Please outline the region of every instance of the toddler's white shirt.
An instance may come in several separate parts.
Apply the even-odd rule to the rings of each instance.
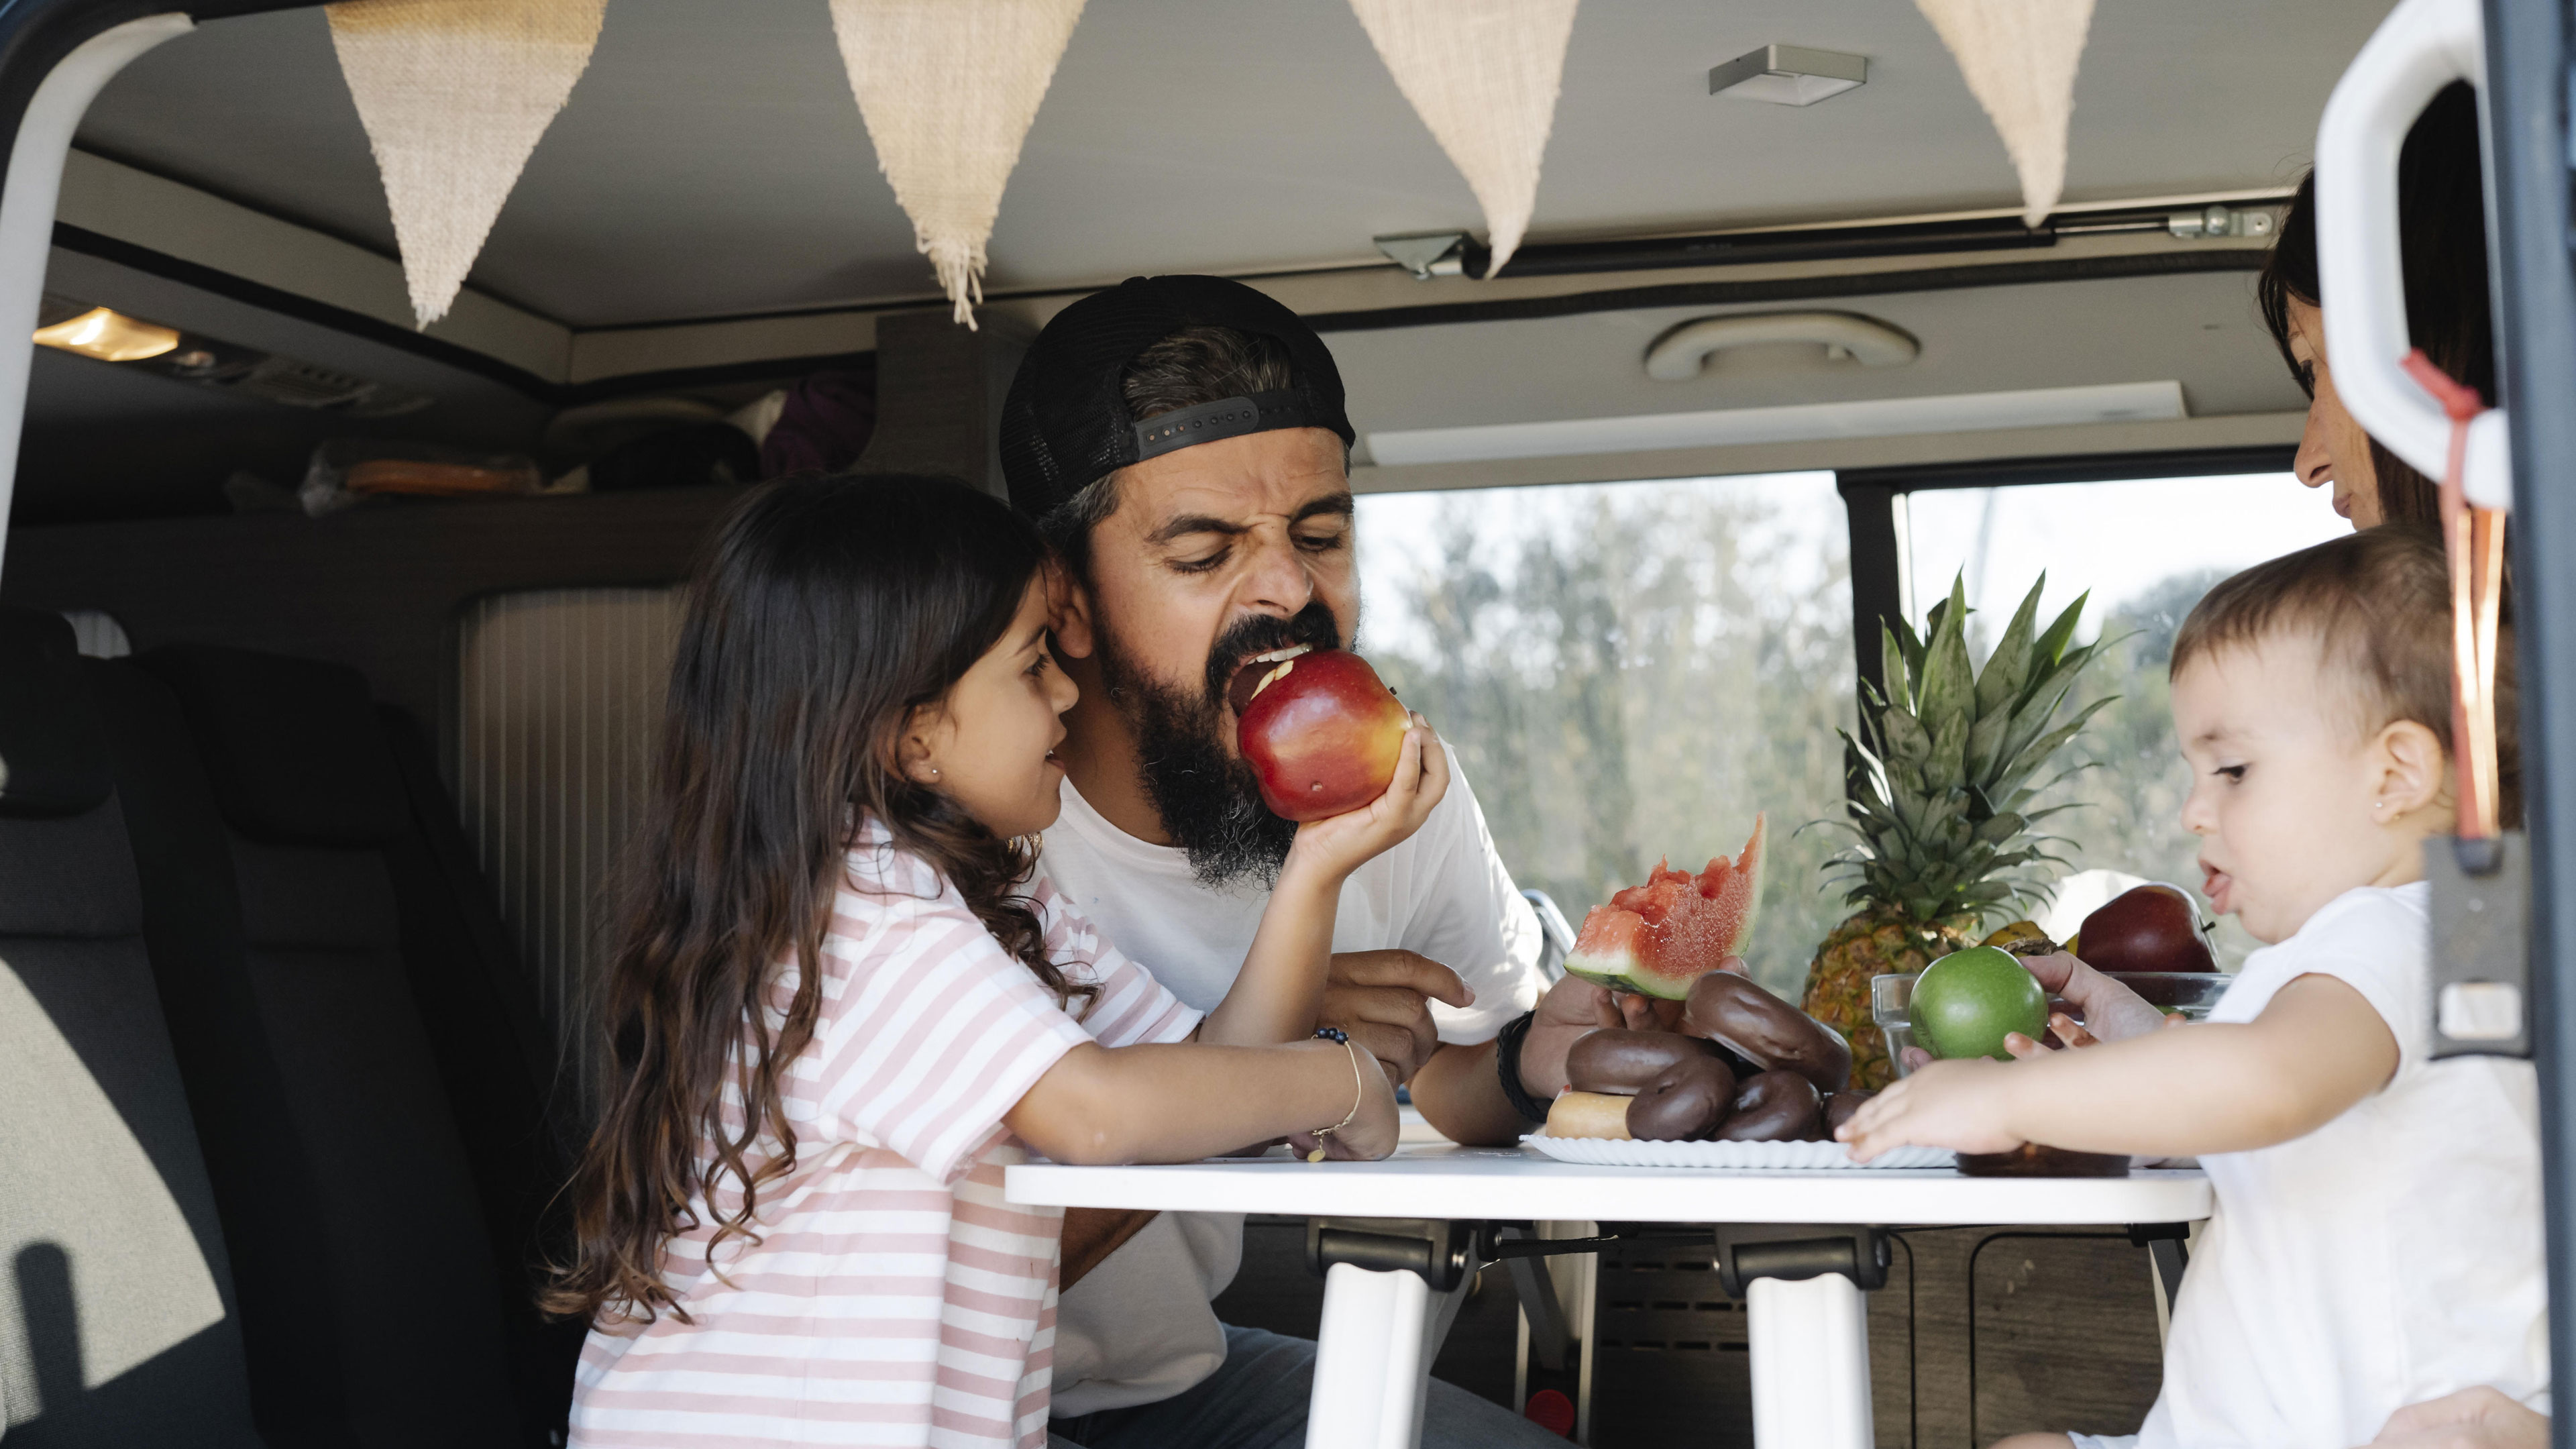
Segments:
[[[2138,1436],[2141,1449],[2343,1449],[2369,1442],[2396,1408],[2483,1383],[2546,1413],[2549,1393],[2536,1083],[2529,1063],[2481,1057],[2432,1061],[2428,971],[2428,885],[2354,889],[2326,905],[2287,942],[2253,953],[2209,1020],[2248,1023],[2289,982],[2302,975],[2329,975],[2357,989],[2393,1031],[2401,1056],[2386,1087],[2309,1135],[2265,1149],[2201,1157],[2219,1203],[2188,1266],[2173,1317],[2161,1394]]]

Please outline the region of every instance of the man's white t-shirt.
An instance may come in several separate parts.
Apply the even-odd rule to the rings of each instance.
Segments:
[[[1535,916],[1497,855],[1480,809],[1452,754],[1450,787],[1419,832],[1357,870],[1342,890],[1333,940],[1336,953],[1403,947],[1453,969],[1476,996],[1465,1009],[1433,1001],[1428,1007],[1443,1043],[1482,1043],[1535,1004],[1544,984],[1536,967],[1542,938]],[[1230,1282],[1240,1262],[1241,1216],[1163,1213],[1064,1294],[1057,1310],[1053,1413],[1065,1417],[1165,1399],[1198,1383],[1222,1364],[1226,1343],[1210,1303]],[[1221,1002],[1243,964],[1269,893],[1255,884],[1213,889],[1195,878],[1183,850],[1138,841],[1097,814],[1067,779],[1062,789],[1062,814],[1045,833],[1039,871],[1128,958],[1142,964],[1183,1003],[1204,1012]]]
[[[2286,942],[2254,953],[2208,1019],[2249,1023],[2284,985],[2303,975],[2328,975],[2358,990],[2391,1029],[2401,1054],[2387,1086],[2307,1136],[2268,1148],[2200,1157],[2218,1200],[2179,1291],[2167,1349],[2163,1389],[2138,1438],[2142,1449],[2343,1449],[2371,1441],[2396,1408],[2485,1383],[2545,1414],[2549,1389],[2536,1081],[2529,1063],[2484,1057],[2431,1060],[2426,884],[2352,890],[2325,906]]]

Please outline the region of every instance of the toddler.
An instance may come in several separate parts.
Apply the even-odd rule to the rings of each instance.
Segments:
[[[2206,896],[2262,942],[2205,1023],[2020,1060],[1931,1062],[1864,1106],[1840,1134],[1863,1158],[1909,1142],[1991,1153],[2029,1142],[2100,1152],[2199,1157],[2218,1199],[2174,1304],[2161,1394],[2137,1437],[2034,1435],[2006,1441],[2013,1449],[2132,1444],[2151,1449],[2346,1449],[2371,1440],[2396,1408],[2481,1384],[2546,1412],[2548,1384],[2535,1078],[2528,1063],[2478,1057],[2432,1062],[2424,842],[2452,832],[2449,590],[2437,541],[2384,527],[2292,554],[2227,579],[2200,602],[2177,635],[2171,665],[2176,734],[2194,777],[2182,822],[2201,839]],[[2510,679],[2499,681],[2500,752],[2511,769]]]

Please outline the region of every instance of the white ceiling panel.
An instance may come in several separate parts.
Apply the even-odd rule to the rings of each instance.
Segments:
[[[591,69],[533,157],[474,274],[474,286],[575,327],[730,314],[924,295],[930,273],[879,174],[837,58],[823,0],[616,0]],[[1080,286],[1136,272],[1281,268],[1367,258],[1372,234],[1480,224],[1471,196],[1399,96],[1342,0],[1091,0],[1033,130],[992,241],[992,290]],[[1578,15],[1533,238],[1758,225],[2015,205],[2018,195],[2004,153],[1929,28],[1906,0],[1593,1]],[[2325,92],[2387,7],[2381,0],[2101,0],[2076,95],[2068,201],[2231,191],[2287,183],[2304,164]],[[392,245],[382,192],[317,9],[217,21],[146,56],[107,89],[80,133],[84,147],[388,252]],[[1772,41],[1862,53],[1872,62],[1867,86],[1805,110],[1709,97],[1708,67]]]

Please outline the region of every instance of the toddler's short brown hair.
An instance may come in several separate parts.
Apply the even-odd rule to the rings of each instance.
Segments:
[[[2453,750],[2451,702],[2452,622],[2447,562],[2438,536],[2390,524],[2282,556],[2238,573],[2213,588],[2192,610],[2175,637],[2169,672],[2177,678],[2188,664],[2227,647],[2244,647],[2287,632],[2310,635],[2319,643],[2321,667],[2353,703],[2353,725],[2366,735],[2398,720],[2414,721],[2433,731],[2447,752]],[[2496,703],[2501,817],[2508,826],[2519,824],[2518,721],[2513,649],[2509,628],[2500,640]]]

